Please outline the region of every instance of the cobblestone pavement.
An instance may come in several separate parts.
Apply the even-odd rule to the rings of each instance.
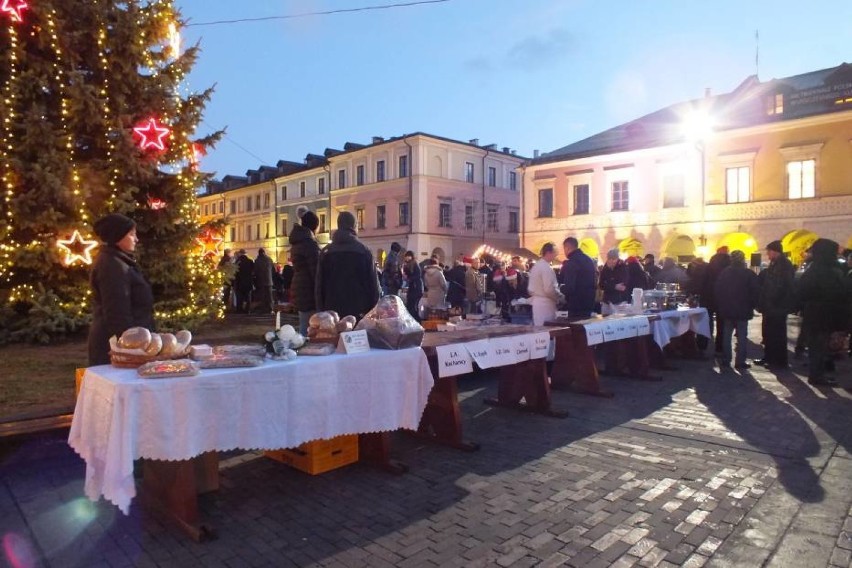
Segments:
[[[483,406],[483,394],[496,390],[493,376],[477,375],[461,381],[466,436],[483,444],[479,452],[469,453],[426,444],[402,433],[395,436],[395,454],[412,468],[405,476],[392,476],[357,464],[314,478],[252,453],[223,456],[220,492],[202,498],[203,511],[220,532],[218,541],[195,544],[135,505],[127,517],[105,502],[90,504],[83,496],[84,464],[66,445],[64,432],[4,442],[0,449],[0,530],[8,566],[172,566],[176,567],[331,566],[575,566],[691,566],[851,566],[852,554],[852,362],[842,361],[836,374],[842,388],[812,388],[802,379],[802,360],[778,375],[757,367],[741,374],[720,370],[710,361],[676,361],[677,370],[663,372],[662,382],[602,379],[617,394],[610,400],[556,392],[556,405],[571,412],[562,420]],[[753,323],[751,337],[759,337],[758,321]]]

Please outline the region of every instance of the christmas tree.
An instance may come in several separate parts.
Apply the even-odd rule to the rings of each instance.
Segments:
[[[88,265],[98,249],[90,225],[107,212],[120,212],[136,220],[140,242],[137,252],[140,267],[154,288],[157,321],[164,329],[191,325],[222,312],[217,291],[222,283],[213,258],[215,236],[201,230],[196,221],[195,190],[207,180],[197,169],[198,157],[222,135],[219,131],[197,139],[196,129],[212,90],[195,93],[183,92],[183,80],[198,57],[198,46],[180,49],[181,18],[171,1],[57,0],[0,0],[0,172],[4,197],[0,203],[0,341],[44,340],[79,329],[88,321]]]

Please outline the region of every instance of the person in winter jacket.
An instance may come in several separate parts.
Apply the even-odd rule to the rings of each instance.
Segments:
[[[110,363],[109,350],[109,338],[113,336],[119,337],[127,329],[138,326],[154,331],[153,296],[151,287],[140,272],[133,254],[137,243],[136,224],[132,219],[120,214],[110,214],[96,221],[93,228],[103,245],[94,262],[90,276],[90,284],[92,292],[92,321],[88,336],[88,362],[90,366]]]
[[[415,255],[413,251],[407,251],[404,256],[403,266],[402,267],[403,275],[407,281],[406,306],[412,317],[419,322],[421,321],[419,313],[419,304],[424,292],[424,285],[421,268],[415,259]]]
[[[619,252],[617,249],[608,250],[606,262],[600,273],[599,286],[603,291],[603,302],[617,304],[624,302],[629,301],[631,290],[628,289],[627,284],[628,278],[627,267],[624,262],[619,259]]]
[[[828,359],[828,344],[831,333],[848,330],[850,317],[850,304],[852,297],[849,280],[844,274],[838,262],[839,244],[829,239],[819,239],[811,246],[812,262],[797,283],[795,293],[796,302],[803,312],[802,330],[807,344],[809,363],[808,384],[832,386],[837,384],[834,379],[825,376],[826,363]]]
[[[665,258],[663,261],[662,268],[657,274],[655,279],[657,283],[677,284],[683,289],[685,289],[689,281],[689,277],[686,272],[686,271],[676,264],[674,258]]]
[[[478,304],[482,296],[486,290],[486,285],[484,275],[480,272],[481,264],[479,258],[473,257],[470,264],[465,272],[465,279],[464,284],[469,313],[478,313]]]
[[[566,299],[567,303],[567,309],[571,318],[588,318],[595,309],[595,301],[597,270],[594,261],[580,249],[577,239],[573,237],[567,237],[563,242],[563,248],[566,258],[561,267],[559,275],[560,290]]]
[[[316,275],[316,308],[323,311],[334,310],[342,317],[350,315],[360,319],[376,305],[380,296],[378,277],[372,253],[357,237],[355,216],[345,210],[338,215],[337,227],[330,244],[321,252]]]
[[[762,332],[764,348],[764,357],[754,362],[774,369],[782,369],[788,367],[787,330],[787,316],[793,308],[794,282],[795,268],[783,252],[782,242],[776,240],[766,245],[766,252],[770,262],[768,267],[759,274],[760,290],[758,309],[762,314]]]
[[[459,308],[463,307],[466,296],[466,266],[470,262],[456,261],[455,265],[446,273],[446,279],[448,284],[447,301],[454,308]]]
[[[394,295],[398,295],[399,291],[402,286],[402,277],[400,257],[400,253],[402,248],[399,243],[393,242],[384,264],[382,272],[382,285],[385,294]]]
[[[428,259],[423,278],[426,289],[426,304],[433,309],[445,307],[448,288],[448,284],[443,271],[439,265],[436,258]]]
[[[708,263],[703,291],[701,297],[702,306],[707,309],[710,320],[710,328],[714,335],[715,349],[716,353],[722,353],[722,322],[717,313],[715,286],[717,280],[722,271],[730,265],[731,261],[728,246],[721,246],[711,258]]]
[[[292,259],[294,272],[291,288],[291,300],[299,314],[299,325],[301,334],[306,335],[310,317],[317,310],[315,293],[317,266],[320,250],[314,234],[319,225],[319,219],[313,211],[306,211],[301,218],[301,223],[294,226],[290,234],[289,241],[291,246],[290,255]]]
[[[236,300],[236,312],[241,313],[251,312],[252,294],[254,286],[254,263],[247,255],[245,249],[239,249],[235,263],[237,268],[234,280],[234,285]]]
[[[257,257],[254,262],[254,281],[257,292],[257,300],[258,302],[257,311],[262,314],[268,314],[272,312],[273,308],[273,298],[272,294],[274,266],[273,262],[266,253],[265,249],[259,248]]]
[[[720,361],[720,368],[730,368],[732,356],[732,335],[736,330],[737,340],[735,368],[741,370],[751,368],[747,361],[747,345],[748,323],[753,317],[754,310],[757,306],[759,290],[758,277],[746,265],[744,252],[734,250],[731,254],[731,265],[723,270],[716,281],[715,289],[718,313],[723,322],[722,339],[723,352]]]
[[[625,263],[627,268],[627,287],[626,291],[628,296],[632,296],[632,292],[634,288],[640,288],[644,290],[654,289],[653,279],[650,276],[644,269],[640,261],[637,257],[632,256],[627,258]]]

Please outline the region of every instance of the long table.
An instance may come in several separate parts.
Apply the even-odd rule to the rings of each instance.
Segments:
[[[85,493],[92,501],[104,497],[126,514],[136,493],[132,462],[145,457],[143,485],[147,499],[166,511],[192,536],[200,541],[212,532],[199,518],[196,493],[218,487],[216,451],[290,448],[309,441],[347,434],[363,434],[361,447],[378,459],[387,458],[387,433],[401,428],[417,429],[433,382],[426,356],[419,348],[395,351],[375,350],[360,354],[297,358],[293,361],[266,361],[261,367],[203,370],[199,376],[163,379],[141,379],[135,370],[101,366],[86,369],[71,426],[68,443],[86,462]]]
[[[457,376],[440,377],[438,348],[442,346],[458,346],[461,350],[467,345],[481,340],[529,336],[535,334],[546,333],[553,338],[569,331],[563,328],[506,324],[498,326],[484,326],[472,329],[444,332],[430,332],[425,335],[422,347],[428,358],[435,382],[431,392],[418,429],[419,435],[435,442],[468,451],[479,450],[479,444],[464,440],[460,408],[458,402],[458,389]],[[540,357],[498,367],[499,378],[496,397],[485,398],[486,404],[531,412],[563,419],[568,413],[553,409],[550,384],[545,357]]]

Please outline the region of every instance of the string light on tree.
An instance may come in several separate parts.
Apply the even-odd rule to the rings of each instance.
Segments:
[[[161,151],[165,151],[165,138],[170,135],[171,131],[168,127],[163,126],[159,124],[156,118],[151,118],[146,121],[141,122],[137,126],[133,128],[135,134],[140,137],[139,147],[143,150],[154,149]]]
[[[0,12],[7,14],[10,16],[13,22],[18,23],[23,22],[23,16],[22,14],[23,10],[28,9],[28,3],[23,0],[2,0],[2,5],[0,5]]]
[[[71,237],[67,239],[57,239],[57,246],[64,254],[63,265],[70,266],[79,262],[89,266],[92,262],[92,252],[98,245],[97,240],[84,239],[78,230],[74,230]]]

